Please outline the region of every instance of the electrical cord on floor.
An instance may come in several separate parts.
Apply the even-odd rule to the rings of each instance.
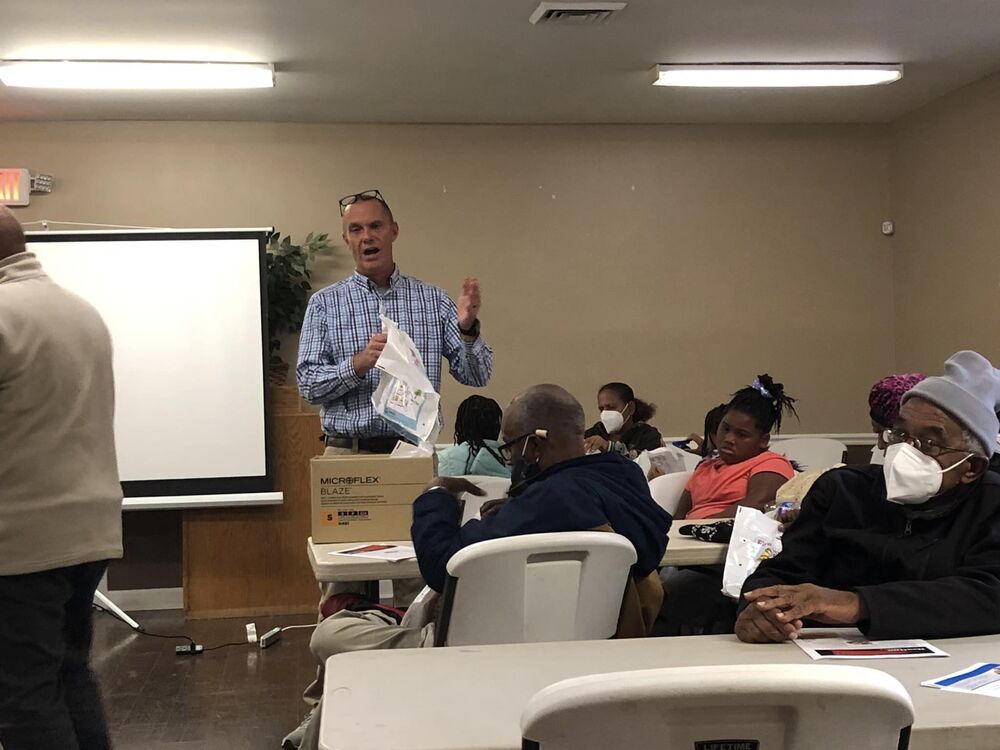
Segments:
[[[246,640],[239,642],[232,642],[219,645],[203,649],[204,652],[212,651],[232,646],[237,646],[244,645],[242,646],[251,645]]]
[[[163,639],[182,639],[188,641],[189,646],[180,646],[176,647],[176,653],[181,654],[194,654],[221,649],[232,646],[249,645],[246,641],[225,643],[207,648],[198,645],[194,639],[187,635],[183,634],[164,634],[154,633],[144,629],[134,631],[140,634]],[[129,624],[115,613],[95,603],[93,607],[98,610],[110,615],[115,619],[127,625]]]
[[[194,645],[195,641],[189,636],[182,634],[172,635],[174,634],[160,634],[151,632],[140,627],[139,629],[135,630],[136,633],[153,637],[169,639],[182,639],[187,640],[190,644]],[[127,625],[129,624],[117,614],[95,603],[92,607],[111,616],[115,619]]]

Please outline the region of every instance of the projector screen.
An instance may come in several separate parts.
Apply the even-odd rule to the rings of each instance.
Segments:
[[[273,493],[265,418],[267,341],[264,258],[268,229],[134,232],[58,232],[28,233],[28,250],[37,255],[46,273],[57,283],[90,301],[103,316],[113,339],[116,388],[115,434],[119,468],[127,507],[159,507],[280,502],[280,494]],[[155,498],[152,502],[128,502],[132,499]]]

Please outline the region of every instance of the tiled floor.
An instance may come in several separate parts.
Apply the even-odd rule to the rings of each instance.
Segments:
[[[193,656],[176,656],[174,646],[186,642],[139,635],[106,613],[95,612],[95,637],[91,661],[102,687],[104,702],[116,750],[277,750],[284,735],[297,725],[308,708],[301,698],[302,691],[315,675],[316,665],[308,649],[311,628],[285,631],[280,642],[262,652],[256,645],[243,644]],[[182,612],[131,613],[149,632],[187,634],[206,647],[233,641],[245,641],[245,619],[184,621]],[[253,618],[260,634],[275,626],[310,623],[314,618],[301,616]]]

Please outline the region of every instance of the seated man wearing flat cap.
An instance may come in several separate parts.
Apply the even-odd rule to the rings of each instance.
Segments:
[[[857,627],[871,639],[940,638],[1000,633],[1000,476],[986,469],[997,441],[1000,373],[980,354],[962,350],[945,362],[945,375],[926,379],[904,394],[896,424],[883,435],[888,445],[884,466],[843,467],[820,476],[806,497],[797,521],[784,536],[782,554],[765,562],[745,581],[735,633],[749,643],[794,640],[805,622]]]

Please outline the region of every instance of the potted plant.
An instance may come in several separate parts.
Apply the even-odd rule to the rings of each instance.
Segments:
[[[328,234],[308,234],[301,246],[292,244],[290,235],[280,238],[280,232],[276,231],[269,236],[266,252],[266,262],[268,305],[269,361],[269,379],[273,385],[284,385],[290,365],[279,356],[280,335],[298,333],[301,328],[311,289],[311,272],[309,266],[317,253],[329,248]]]

